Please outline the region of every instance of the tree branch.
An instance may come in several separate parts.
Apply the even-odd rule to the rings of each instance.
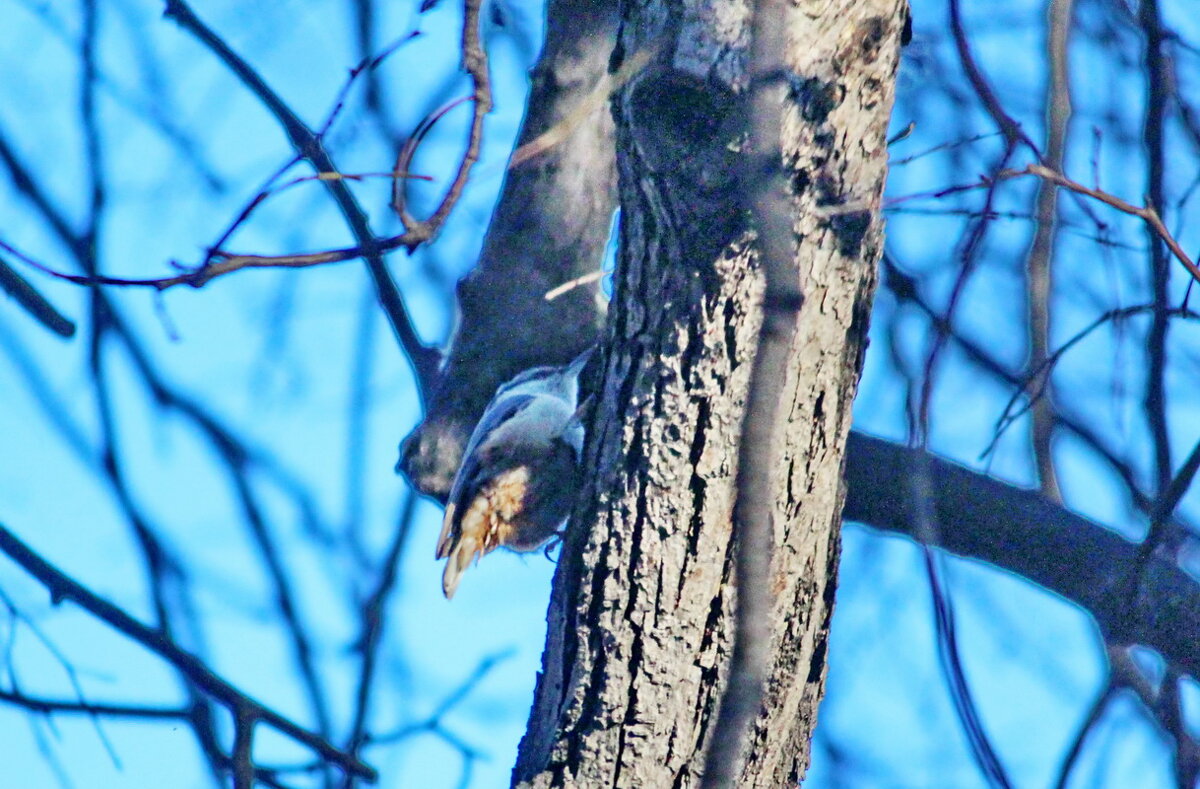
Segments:
[[[323,181],[342,213],[356,240],[358,253],[349,257],[363,256],[376,287],[382,307],[388,316],[397,339],[410,361],[422,392],[426,392],[432,383],[440,358],[438,352],[422,344],[409,317],[398,289],[383,260],[382,253],[406,245],[393,238],[394,246],[383,246],[370,229],[367,217],[344,181],[339,179]],[[318,173],[339,172],[318,134],[307,127],[245,60],[238,55],[196,16],[184,0],[167,0],[165,14],[212,51],[268,109],[283,128],[296,152],[310,163]],[[320,262],[348,259],[346,249],[330,253],[317,253],[328,257]],[[482,119],[477,106],[476,120],[471,129],[473,141],[481,135]],[[243,267],[268,260],[260,256],[236,256],[243,258]],[[314,256],[294,256],[296,265],[314,265]],[[311,262],[300,263],[301,258]]]
[[[60,313],[48,300],[4,261],[0,258],[0,289],[7,293],[27,312],[46,328],[64,338],[71,338],[75,332],[75,324]]]
[[[1046,361],[1051,340],[1052,267],[1058,236],[1058,190],[1053,183],[1044,179],[1040,182],[1036,202],[1036,228],[1026,259],[1027,320],[1030,349],[1029,366],[1034,369]],[[1068,42],[1072,27],[1074,0],[1051,0],[1047,21],[1047,59],[1049,66],[1045,103],[1047,126],[1045,163],[1054,171],[1063,171],[1067,136],[1072,111],[1069,74]],[[1062,500],[1051,444],[1054,426],[1053,411],[1048,391],[1047,397],[1039,399],[1032,409],[1032,441],[1041,490],[1051,499]]]
[[[920,463],[928,463],[932,507],[941,526],[936,545],[961,557],[977,559],[1018,575],[1082,607],[1092,615],[1109,643],[1149,646],[1194,677],[1200,676],[1200,643],[1193,634],[1200,632],[1200,584],[1172,561],[1156,555],[1148,559],[1137,598],[1129,600],[1130,577],[1137,572],[1139,547],[1106,528],[1053,504],[1035,491],[1006,484],[948,461],[857,432],[852,432],[847,446],[847,496],[843,519],[914,537],[910,498],[904,495],[909,474]]]
[[[616,25],[616,3],[589,0],[552,0],[548,3],[545,46],[531,77],[531,88],[515,160],[540,152],[535,162],[513,168],[508,174],[475,268],[457,286],[459,325],[432,394],[426,399],[425,419],[405,441],[399,466],[417,490],[434,497],[446,497],[470,432],[497,386],[522,370],[538,365],[566,363],[596,341],[604,310],[595,285],[579,287],[549,302],[545,292],[600,268],[617,202],[612,117],[607,111],[594,111],[579,123],[576,115],[599,94],[595,76],[606,73]],[[571,130],[570,139],[546,149],[542,134],[553,134],[559,142],[565,125]]]
[[[318,735],[303,728],[281,714],[253,699],[217,675],[195,656],[185,651],[160,631],[146,626],[110,602],[98,596],[49,563],[33,551],[4,526],[0,525],[0,550],[46,587],[54,604],[69,600],[165,660],[177,669],[189,683],[226,706],[236,714],[270,726],[282,734],[309,748],[324,759],[348,772],[374,781],[377,776],[375,770],[355,757],[340,750]]]
[[[1022,169],[1004,169],[994,175],[972,183],[954,186],[931,192],[908,195],[886,201],[888,208],[913,199],[928,198],[939,198],[959,192],[990,187],[1000,180],[1031,176],[1042,178],[1077,194],[1095,199],[1121,212],[1140,218],[1146,223],[1151,234],[1161,240],[1195,280],[1200,283],[1200,267],[1186,252],[1164,224],[1153,202],[1140,207],[1101,189],[1088,187],[1040,164],[1031,164]]]
[[[186,720],[192,713],[190,709],[131,705],[125,704],[100,704],[33,697],[21,693],[9,691],[0,691],[0,701],[41,714],[62,713],[77,713],[92,716],[119,717],[153,720],[171,719]]]

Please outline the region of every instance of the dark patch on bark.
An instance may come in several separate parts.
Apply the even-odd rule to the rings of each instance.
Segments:
[[[641,191],[657,223],[666,223],[666,227],[644,227],[643,238],[681,242],[681,248],[667,252],[677,254],[679,263],[693,265],[703,278],[704,292],[715,293],[721,284],[708,265],[747,225],[739,187],[737,142],[741,132],[741,98],[726,87],[667,67],[651,66],[630,86],[613,106],[619,127],[629,134],[632,145],[622,143],[632,159],[619,165],[635,167]]]
[[[835,215],[831,220],[831,228],[835,234],[839,253],[846,258],[859,259],[864,238],[871,228],[872,220],[872,214],[868,209]]]
[[[720,681],[721,670],[729,656],[720,653],[720,649],[710,667],[701,669],[700,694],[702,701],[697,730],[697,739],[702,753],[705,748],[709,728],[715,721],[719,699]],[[732,575],[735,540],[730,537],[723,562],[722,582],[720,586],[721,592],[714,596],[704,628],[702,639],[698,654],[703,655],[711,649],[717,649],[716,645],[720,640],[725,617],[725,590],[730,588],[729,583]]]
[[[731,364],[730,371],[736,369],[739,363],[738,344],[736,334],[737,324],[736,305],[733,300],[726,300],[724,309],[725,347],[725,352]]]
[[[843,201],[841,185],[833,175],[827,172],[820,172],[816,178],[815,185],[817,190],[816,205],[822,207],[842,205]]]
[[[889,26],[888,20],[878,17],[871,17],[864,20],[858,27],[855,34],[858,52],[850,54],[867,63],[873,62],[878,57],[883,43],[887,38]]]
[[[870,316],[873,300],[873,288],[863,289],[858,293],[854,303],[852,320],[847,337],[847,351],[850,356],[850,362],[857,375],[861,376],[865,360],[865,354],[870,342],[868,331]]]
[[[811,176],[809,172],[806,168],[798,168],[792,170],[791,177],[791,191],[793,196],[797,198],[802,198],[805,194],[811,182]]]
[[[799,311],[803,305],[803,296],[798,291],[793,293],[777,294],[765,297],[762,305],[765,310],[778,311],[784,312],[790,315]]]
[[[589,649],[594,661],[588,680],[588,688],[602,688],[609,648],[603,643],[605,632],[601,627],[594,627],[589,630]],[[584,702],[575,727],[577,731],[584,731],[596,724],[603,706],[603,699],[599,693],[590,692],[585,694]],[[604,601],[603,588],[609,574],[605,572],[596,572],[593,577],[590,592],[591,598],[586,620],[593,623],[599,623]],[[582,737],[577,736],[568,739],[570,756],[566,764],[575,765],[581,764]],[[607,542],[601,547],[598,566],[605,567],[610,548]]]
[[[810,664],[807,680],[810,684],[820,682],[826,659],[829,633],[836,600],[837,576],[836,569],[840,560],[841,541],[840,536],[840,518],[835,520],[831,533],[827,556],[830,580],[825,586],[823,593],[824,611],[822,625],[818,632],[818,637]],[[846,483],[841,482],[843,496]]]
[[[798,107],[803,121],[814,124],[821,124],[825,122],[832,111],[841,104],[845,96],[845,88],[837,82],[823,80],[815,77],[793,80],[789,87],[789,97]]]
[[[626,101],[633,132],[645,165],[655,172],[666,173],[698,168],[705,158],[714,156],[723,147],[727,137],[736,131],[730,122],[740,104],[736,95],[718,83],[703,81],[683,72],[669,69],[660,69],[643,77],[630,88]]]
[[[615,768],[613,780],[613,786],[621,786],[620,778],[623,767],[626,737],[631,726],[637,722],[637,683],[643,656],[643,635],[640,628],[634,626],[634,637],[630,646],[629,667],[629,678],[630,694],[625,717],[618,736],[618,745],[615,757]],[[634,546],[638,544],[641,535],[634,535]]]

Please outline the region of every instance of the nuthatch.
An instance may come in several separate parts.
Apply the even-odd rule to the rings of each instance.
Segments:
[[[453,597],[462,574],[472,561],[501,546],[517,551],[533,551],[560,530],[570,512],[579,476],[579,464],[584,437],[578,400],[579,376],[591,356],[590,349],[565,367],[540,367],[529,369],[498,388],[471,435],[452,486],[435,557],[448,559],[443,576],[443,592],[448,599]]]

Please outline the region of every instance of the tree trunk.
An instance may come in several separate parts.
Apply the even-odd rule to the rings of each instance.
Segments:
[[[657,1],[626,5],[615,63],[649,46],[657,53],[649,66],[614,98],[622,211],[620,256],[605,345],[603,375],[585,457],[590,480],[564,546],[550,607],[546,650],[529,725],[514,772],[514,783],[537,787],[584,786],[686,787],[696,785],[728,663],[733,607],[731,518],[740,426],[760,313],[761,282],[738,180],[743,133],[748,7],[742,3]],[[795,786],[808,764],[808,744],[823,686],[843,493],[841,470],[882,238],[880,200],[886,168],[886,133],[903,19],[900,0],[806,3],[789,10],[788,101],[782,110],[784,162],[790,176],[794,239],[804,301],[787,371],[789,396],[779,410],[770,660],[764,707],[750,734],[739,786]]]

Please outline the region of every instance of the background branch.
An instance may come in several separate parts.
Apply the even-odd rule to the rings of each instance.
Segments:
[[[1107,640],[1120,644],[1140,644],[1150,647],[1194,677],[1200,676],[1200,643],[1190,635],[1200,631],[1200,585],[1172,561],[1158,556],[1149,560],[1139,596],[1131,602],[1127,596],[1129,580],[1138,570],[1138,545],[1097,524],[1055,505],[1037,492],[1012,486],[932,455],[928,455],[854,431],[848,440],[846,519],[913,537],[910,499],[904,494],[910,470],[925,462],[929,464],[931,504],[940,525],[937,546],[955,555],[980,560],[1018,575],[1080,606],[1093,617]]]
[[[409,360],[423,392],[427,392],[436,372],[439,356],[436,351],[423,345],[417,335],[400,294],[381,256],[384,250],[371,230],[366,215],[342,179],[322,181],[341,211],[365,260],[379,297],[380,303],[388,317],[398,342]],[[271,112],[285,132],[295,151],[312,165],[316,172],[339,172],[318,134],[309,129],[271,89],[253,68],[203,23],[183,0],[167,0],[165,14],[212,51]],[[478,109],[471,132],[471,139],[477,141],[482,132],[482,117]],[[464,25],[477,24],[478,3],[468,0],[465,7],[477,9],[474,15],[468,12]],[[477,98],[481,90],[486,96],[486,84],[476,83]],[[461,171],[469,171],[470,164],[465,158]]]
[[[173,665],[189,683],[228,707],[235,715],[263,723],[310,749],[317,755],[351,773],[373,780],[376,776],[375,771],[355,757],[340,750],[318,735],[305,729],[279,713],[260,704],[215,674],[195,656],[183,650],[161,632],[139,622],[119,608],[96,595],[37,555],[5,527],[0,526],[0,550],[49,590],[53,603],[70,601]]]

